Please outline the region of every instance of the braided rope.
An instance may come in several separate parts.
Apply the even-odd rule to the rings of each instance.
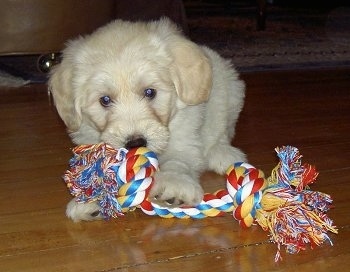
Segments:
[[[318,174],[313,166],[306,164],[302,165],[300,161],[301,156],[296,148],[289,146],[275,149],[281,161],[273,170],[269,178],[265,179],[263,172],[247,163],[237,163],[229,167],[226,173],[226,188],[212,194],[206,193],[201,203],[193,207],[180,207],[172,208],[160,206],[149,201],[147,197],[152,186],[154,173],[158,170],[158,161],[155,153],[145,148],[141,148],[130,150],[122,149],[116,150],[106,144],[102,144],[78,146],[72,150],[74,155],[70,162],[70,168],[63,177],[71,193],[78,202],[85,202],[98,201],[101,208],[100,212],[105,218],[118,217],[129,211],[139,207],[146,215],[157,215],[164,218],[199,218],[220,216],[228,212],[232,212],[234,218],[239,221],[240,226],[249,227],[256,222],[265,230],[269,230],[272,240],[279,245],[286,245],[288,252],[293,253],[305,248],[305,244],[318,245],[326,240],[331,242],[326,231],[337,233],[332,221],[325,214],[329,209],[332,202],[330,196],[322,193],[305,190],[316,178]],[[276,261],[281,258],[279,249],[275,257]]]
[[[174,218],[172,217],[181,218],[194,218],[199,219],[207,217],[214,217],[223,215],[223,213],[227,212],[231,212],[233,209],[232,202],[232,198],[228,194],[226,190],[222,190],[212,194],[208,193],[204,195],[203,200],[197,205],[193,207],[177,207],[173,208],[165,207],[159,205],[151,202],[147,200],[142,203],[140,207],[145,214],[150,215],[157,215],[164,218]]]
[[[244,225],[250,226],[254,220],[254,214],[262,195],[262,185],[266,185],[263,173],[247,163],[236,164],[227,170],[227,190],[221,190],[212,194],[206,193],[201,203],[193,207],[181,207],[171,208],[157,205],[146,199],[153,183],[153,175],[158,169],[158,162],[155,153],[143,147],[128,151],[124,149],[116,150],[106,144],[98,144],[96,145],[82,145],[73,149],[74,156],[70,162],[70,169],[65,172],[64,179],[72,195],[76,196],[79,202],[89,202],[99,200],[103,215],[107,218],[112,217],[118,217],[123,213],[140,205],[141,210],[148,215],[158,215],[164,218],[199,218],[220,216],[225,213],[234,211],[234,217]],[[247,205],[254,198],[254,206]],[[106,209],[114,208],[115,212],[111,213]]]
[[[153,176],[154,172],[158,169],[158,161],[154,152],[152,152],[145,148],[143,147],[128,152],[124,160],[119,167],[117,171],[117,180],[120,187],[118,193],[117,200],[121,207],[122,212],[126,212],[131,208],[135,207],[141,204],[147,197],[149,191],[153,183]]]

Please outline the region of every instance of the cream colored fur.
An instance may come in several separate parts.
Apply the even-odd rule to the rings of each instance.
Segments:
[[[155,174],[155,183],[150,194],[152,200],[162,205],[177,206],[182,204],[191,205],[199,203],[203,196],[203,191],[199,183],[199,174],[208,169],[221,174],[234,162],[246,160],[245,155],[238,149],[229,145],[235,130],[236,122],[243,105],[245,86],[228,60],[225,60],[209,48],[197,45],[185,38],[175,25],[166,18],[150,23],[134,23],[117,20],[99,29],[91,35],[71,41],[63,52],[62,62],[53,69],[49,82],[49,87],[53,95],[58,112],[65,123],[74,143],[83,144],[106,142],[117,148],[124,147],[130,138],[143,137],[147,142],[147,146],[159,155],[160,171]],[[74,199],[67,205],[67,216],[75,221],[99,219],[97,203],[77,204]],[[100,102],[100,97],[108,96],[112,102],[105,108]],[[156,97],[146,97],[144,90],[150,88],[156,90]]]

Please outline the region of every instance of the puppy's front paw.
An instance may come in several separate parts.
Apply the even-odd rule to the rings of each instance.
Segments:
[[[202,201],[203,197],[203,190],[199,183],[189,175],[178,173],[170,172],[164,172],[160,171],[155,174],[155,181],[149,195],[150,201],[155,203],[161,206],[174,207],[178,206],[183,205],[193,206],[198,204]]]
[[[80,203],[76,202],[76,199],[74,198],[67,204],[66,213],[67,217],[71,218],[74,222],[78,222],[82,220],[86,221],[99,220],[103,219],[103,217],[100,213],[100,208],[98,204],[99,203],[94,202],[88,203]]]

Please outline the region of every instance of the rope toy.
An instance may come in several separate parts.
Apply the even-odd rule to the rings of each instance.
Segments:
[[[309,190],[309,184],[313,183],[318,175],[314,166],[301,163],[301,156],[297,148],[290,146],[275,149],[280,161],[272,171],[271,176],[266,179],[263,172],[247,163],[237,163],[230,166],[226,173],[226,188],[211,194],[206,192],[201,203],[194,207],[183,207],[173,208],[163,207],[149,201],[147,197],[153,183],[153,175],[158,169],[158,161],[155,153],[143,147],[130,150],[122,149],[116,150],[104,143],[92,145],[82,145],[73,149],[73,156],[69,163],[69,168],[62,177],[71,193],[79,203],[98,201],[100,206],[100,212],[106,219],[119,217],[139,207],[146,215],[156,215],[166,218],[199,218],[220,216],[228,212],[232,212],[233,216],[242,227],[246,228],[258,223],[265,231],[270,231],[270,239],[277,244],[278,249],[275,257],[275,261],[282,259],[280,252],[281,245],[286,246],[286,251],[293,254],[306,249],[307,243],[313,247],[327,241],[332,244],[327,232],[337,233],[337,229],[326,213],[331,208],[332,200],[329,195],[319,192]]]

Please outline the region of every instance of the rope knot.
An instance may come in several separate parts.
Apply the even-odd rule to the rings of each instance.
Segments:
[[[234,208],[233,213],[234,218],[239,221],[240,225],[243,227],[250,227],[254,223],[256,216],[257,210],[261,208],[260,203],[262,199],[264,189],[266,189],[268,185],[267,181],[264,176],[264,173],[260,170],[247,163],[237,163],[231,166],[230,166],[226,173],[227,183],[227,189],[229,193],[233,200],[233,204]]]
[[[66,172],[63,177],[71,193],[79,203],[98,201],[100,206],[100,211],[104,218],[118,217],[123,215],[123,213],[135,207],[144,201],[147,196],[153,182],[153,174],[158,168],[158,161],[155,153],[143,147],[131,150],[121,149],[117,150],[104,143],[93,145],[83,145],[75,147],[72,151],[73,156],[69,164],[70,168]]]

